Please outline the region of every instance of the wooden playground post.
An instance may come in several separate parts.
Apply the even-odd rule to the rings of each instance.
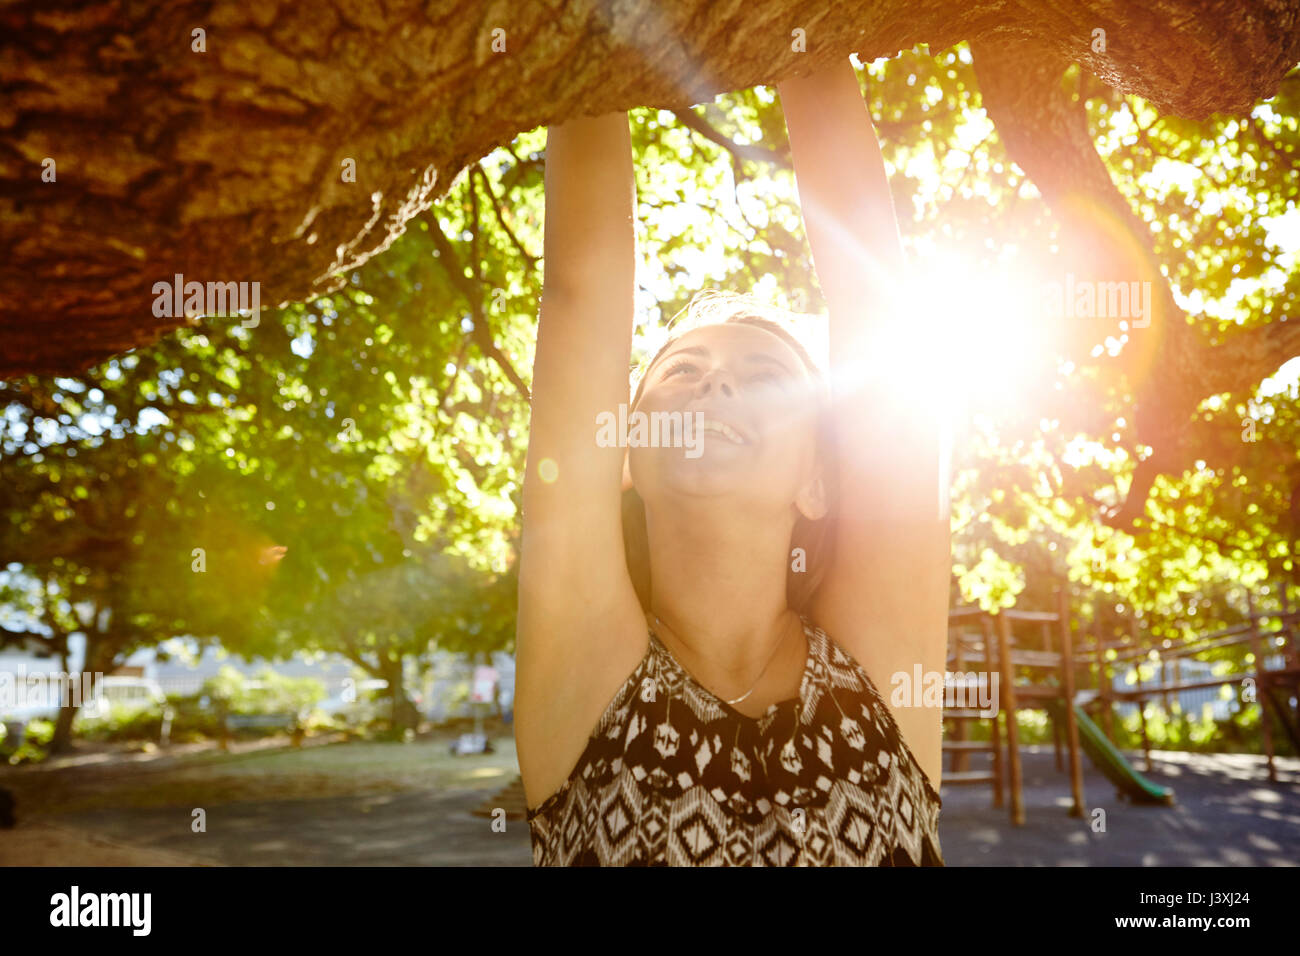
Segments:
[[[991,720],[991,741],[993,748],[993,807],[998,810],[1004,806],[1003,779],[1004,772],[999,724],[999,712],[1004,710],[1005,690],[993,704],[997,707]],[[986,675],[991,675],[995,666],[994,646],[996,642],[993,631],[993,627],[989,614],[980,614],[980,620],[984,642]],[[999,654],[997,661],[1002,660]]]
[[[1006,722],[1011,798],[1010,816],[1014,825],[1023,825],[1025,821],[1022,787],[1022,771],[1018,747],[1017,702],[1014,681],[1014,671],[1010,650],[1010,627],[1008,618],[998,613],[998,652],[1002,681],[1002,701]]]
[[[1286,578],[1282,578],[1279,587],[1279,593],[1282,611],[1285,616],[1282,622],[1286,650],[1285,654],[1289,668],[1300,668],[1300,649],[1297,649],[1296,642],[1297,627],[1290,618],[1292,611],[1289,595],[1289,583]]]
[[[1150,772],[1151,768],[1149,740],[1147,730],[1145,712],[1145,698],[1142,693],[1143,687],[1141,668],[1144,656],[1137,656],[1135,669],[1139,694],[1136,699],[1139,713],[1139,724],[1141,735],[1144,759],[1144,768],[1146,772]],[[1140,650],[1140,644],[1136,617],[1129,617],[1130,634],[1134,642],[1135,650]]]
[[[1284,576],[1280,581],[1279,590],[1281,605],[1284,616],[1282,622],[1285,645],[1285,653],[1286,667],[1293,671],[1300,671],[1300,649],[1297,645],[1297,638],[1300,634],[1300,623],[1291,618],[1292,608],[1289,595],[1290,583]],[[1297,700],[1295,718],[1297,725],[1300,725],[1300,694],[1297,694]]]
[[[1061,637],[1062,670],[1066,732],[1070,762],[1070,774],[1073,803],[1069,816],[1084,817],[1084,805],[1079,737],[1074,707],[1075,689],[1069,602],[1065,587],[1056,588],[1056,599]]]
[[[1052,719],[1050,722],[1052,727],[1055,769],[1059,772],[1064,771],[1062,756],[1062,728],[1056,720]],[[1051,633],[1050,622],[1044,620],[1040,626],[1042,651],[1051,652]]]
[[[959,628],[957,635],[956,646],[955,670],[959,675],[966,672],[965,663],[964,628]],[[951,770],[955,772],[966,772],[969,768],[969,754],[963,750],[957,750],[953,755]],[[968,737],[967,721],[959,719],[954,721],[955,725],[953,736],[956,742],[965,742]],[[967,697],[963,692],[963,698]]]
[[[1116,742],[1112,724],[1113,710],[1112,696],[1113,692],[1112,680],[1106,660],[1106,644],[1101,634],[1101,623],[1094,618],[1092,625],[1094,644],[1096,648],[1098,692],[1101,702],[1101,728],[1109,741]]]
[[[1255,697],[1260,709],[1260,722],[1267,760],[1269,782],[1277,782],[1276,774],[1270,714],[1268,706],[1268,688],[1265,673],[1263,651],[1261,645],[1262,640],[1253,595],[1248,588],[1246,592],[1250,625],[1250,646],[1255,659]]]

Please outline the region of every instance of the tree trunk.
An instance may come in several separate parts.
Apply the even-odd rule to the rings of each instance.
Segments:
[[[78,688],[70,688],[66,701],[60,708],[55,724],[54,732],[47,750],[48,755],[62,754],[71,750],[72,738],[72,728],[77,714],[85,702],[81,695],[81,689],[101,687],[101,682],[96,681],[96,671],[94,663],[98,658],[98,642],[94,641],[92,634],[88,632],[82,671],[74,676],[70,674],[68,655],[62,654],[63,673],[74,677],[81,683]]]
[[[72,726],[79,708],[76,704],[70,702],[61,706],[55,724],[54,733],[48,748],[48,754],[53,755],[65,753],[71,749],[71,738]]]
[[[248,283],[263,307],[314,297],[342,285],[342,275],[386,247],[447,188],[461,168],[525,129],[638,105],[680,107],[819,67],[855,52],[867,60],[925,43],[938,50],[962,40],[1017,42],[1082,65],[1121,90],[1148,98],[1161,110],[1199,118],[1213,111],[1241,111],[1270,94],[1300,55],[1300,0],[1274,0],[1242,10],[1234,0],[1134,0],[1121,6],[1099,0],[885,0],[860,7],[840,3],[813,10],[792,0],[723,4],[700,0],[612,3],[596,0],[537,4],[343,0],[325,4],[207,2],[85,0],[51,7],[35,1],[0,7],[0,246],[0,378],[24,372],[67,372],[143,344],[186,322],[184,303],[163,300],[157,282]],[[243,321],[209,301],[207,323]]]
[[[381,676],[388,682],[388,692],[391,708],[391,728],[398,731],[417,730],[420,718],[419,710],[410,700],[405,692],[403,663],[400,659],[395,666],[387,663]]]

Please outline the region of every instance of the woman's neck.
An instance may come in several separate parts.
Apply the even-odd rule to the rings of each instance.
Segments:
[[[788,550],[793,520],[737,519],[721,511],[705,498],[683,504],[675,502],[669,514],[659,515],[647,508],[646,520],[652,593],[651,610],[670,631],[671,650],[682,653],[684,666],[698,675],[733,688],[757,678],[760,670],[771,661],[770,671],[778,672],[783,658],[802,660],[806,646],[788,638],[797,615],[787,605]]]

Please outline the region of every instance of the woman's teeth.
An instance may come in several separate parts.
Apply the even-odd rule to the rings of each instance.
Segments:
[[[703,421],[702,431],[714,431],[719,433],[735,444],[741,445],[746,444],[744,440],[735,430],[723,423],[709,419]]]

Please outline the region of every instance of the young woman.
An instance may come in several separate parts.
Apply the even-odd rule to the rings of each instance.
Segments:
[[[937,414],[878,375],[900,359],[894,349],[923,344],[924,323],[897,294],[903,260],[880,151],[851,64],[781,84],[805,223],[830,316],[830,382],[795,337],[744,296],[696,297],[688,331],[676,333],[648,366],[632,398],[632,409],[702,418],[699,455],[681,447],[610,447],[596,438],[598,416],[627,403],[635,286],[634,185],[629,128],[624,113],[574,120],[549,130],[546,169],[545,279],[534,374],[532,421],[525,482],[517,647],[516,739],[537,865],[942,865],[938,836],[941,712],[906,698],[892,709],[878,690],[917,672],[943,672],[951,549]]]

